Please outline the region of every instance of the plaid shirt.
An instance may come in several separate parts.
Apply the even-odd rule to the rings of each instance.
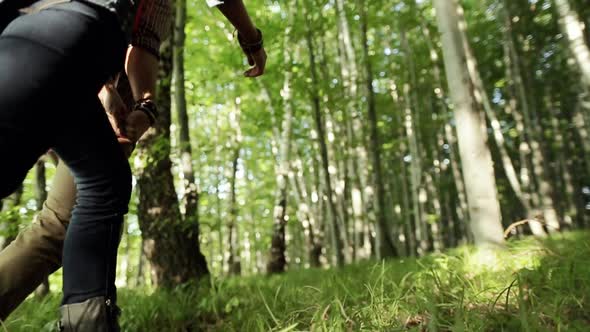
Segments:
[[[172,13],[171,0],[141,0],[136,13],[131,36],[131,45],[145,49],[156,56],[159,56],[159,49],[161,42],[167,38],[170,32],[171,28]]]
[[[157,56],[159,55],[159,49],[161,42],[167,38],[171,30],[172,16],[171,0],[141,0],[136,14],[131,37],[131,45],[143,48]],[[224,1],[216,0],[205,0],[210,7],[213,7],[224,3]]]

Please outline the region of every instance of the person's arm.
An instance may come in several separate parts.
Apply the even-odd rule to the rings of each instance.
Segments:
[[[158,72],[158,60],[154,54],[141,47],[131,46],[128,50],[125,68],[129,81],[133,96],[134,102],[143,101],[153,101],[155,96]],[[137,110],[133,110],[126,119],[126,134],[129,139],[134,142],[138,140],[149,128],[155,120],[155,118],[150,119],[150,116],[145,112]]]
[[[100,91],[98,95],[100,101],[107,114],[110,123],[117,137],[123,137],[125,130],[125,121],[128,115],[128,111],[127,107],[119,95],[113,82],[107,82]]]
[[[156,87],[158,75],[158,60],[152,53],[141,47],[132,46],[128,48],[125,66],[125,69],[128,76],[130,85],[135,102],[142,99],[153,99],[155,96]]]
[[[166,39],[170,32],[172,13],[171,0],[142,0],[141,9],[135,17],[134,29],[132,33],[131,46],[128,50],[126,60],[125,67],[135,104],[132,111],[126,121],[126,135],[133,141],[137,141],[143,134],[157,119],[157,111],[154,103],[158,74],[158,60],[161,41]],[[138,111],[138,109],[153,110],[153,112]]]
[[[244,44],[249,45],[262,45],[262,36],[260,32],[255,26],[252,21],[242,0],[227,0],[217,4],[217,7],[220,11],[236,29],[239,37]],[[250,77],[255,77],[263,75],[266,63],[266,53],[263,47],[260,47],[257,51],[251,52],[244,50],[245,53],[252,68],[245,72],[245,76]]]

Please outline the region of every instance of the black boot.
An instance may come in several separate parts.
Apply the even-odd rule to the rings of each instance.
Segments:
[[[118,307],[111,303],[111,301],[102,296],[89,299],[84,302],[65,305],[60,307],[61,318],[59,323],[59,331],[68,332],[119,332],[118,318],[120,311]]]

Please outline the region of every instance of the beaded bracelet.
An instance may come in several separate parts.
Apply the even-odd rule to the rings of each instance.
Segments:
[[[145,113],[148,117],[150,121],[150,125],[153,126],[159,116],[159,112],[158,112],[156,104],[152,100],[148,98],[143,98],[145,99],[141,99],[136,102],[134,107],[134,111],[140,111]]]
[[[257,33],[258,31],[259,37],[259,41],[258,41],[254,43],[248,43],[244,42],[243,38],[240,34],[239,31],[237,35],[238,43],[245,53],[250,54],[258,52],[259,50],[263,48],[263,37],[262,33],[260,29],[256,28]]]

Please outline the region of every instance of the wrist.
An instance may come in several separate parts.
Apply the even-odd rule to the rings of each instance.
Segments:
[[[256,28],[256,37],[251,39],[246,39],[239,31],[237,36],[238,42],[240,46],[246,54],[251,54],[257,52],[263,48],[263,36],[260,30]]]
[[[157,109],[157,107],[153,100],[150,98],[145,98],[138,100],[135,104],[133,110],[143,112],[148,118],[151,126],[153,126],[157,120],[159,113]]]
[[[239,37],[240,36],[245,43],[255,43],[259,41],[261,37],[260,36],[259,31],[256,27],[252,25],[247,25],[249,26],[239,29],[237,29]]]

